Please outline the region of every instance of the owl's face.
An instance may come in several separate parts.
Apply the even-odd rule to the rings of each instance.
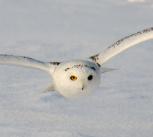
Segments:
[[[99,66],[91,62],[85,61],[70,61],[72,62],[68,62],[60,64],[55,71],[53,77],[54,85],[56,90],[61,94],[66,97],[73,97],[84,95],[86,95],[96,88],[99,85],[100,81],[100,71]]]

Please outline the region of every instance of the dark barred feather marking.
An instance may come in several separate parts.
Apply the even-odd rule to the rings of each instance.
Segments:
[[[50,64],[55,65],[59,66],[58,65],[62,63],[60,62],[50,62]]]

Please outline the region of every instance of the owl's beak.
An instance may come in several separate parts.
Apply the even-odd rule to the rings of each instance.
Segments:
[[[79,89],[83,91],[85,89],[85,85],[84,81],[81,81],[79,84]]]
[[[85,84],[82,84],[82,89],[81,87],[82,91],[85,89]]]
[[[82,85],[82,90],[84,90],[84,85]]]

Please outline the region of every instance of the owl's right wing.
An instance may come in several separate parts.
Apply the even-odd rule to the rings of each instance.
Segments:
[[[41,61],[31,58],[22,56],[8,55],[4,54],[0,54],[0,64],[8,64],[8,65],[10,64],[20,66],[31,68],[33,68],[48,72],[48,73],[52,74],[59,63],[60,62],[45,62]]]

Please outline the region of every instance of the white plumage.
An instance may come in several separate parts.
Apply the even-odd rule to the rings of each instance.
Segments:
[[[82,60],[74,60],[66,62],[45,62],[37,60],[32,58],[21,56],[8,55],[0,54],[0,64],[10,64],[33,68],[42,70],[47,72],[51,75],[53,79],[53,83],[48,87],[47,91],[53,91],[57,90],[60,94],[66,97],[78,96],[87,94],[98,86],[100,82],[100,73],[103,72],[111,71],[111,69],[103,68],[102,65],[113,57],[124,51],[129,48],[134,46],[140,43],[148,40],[153,39],[153,27],[138,32],[121,39],[116,42],[107,48],[107,49],[100,53],[90,57],[90,61]]]
[[[138,44],[148,40],[153,39],[153,27],[151,28],[145,29],[136,33],[133,34],[125,37],[119,40],[107,48],[107,49],[100,53],[96,55],[91,57],[91,59],[95,61],[96,62],[101,65],[109,60],[113,57],[126,50],[131,47],[136,46]]]

